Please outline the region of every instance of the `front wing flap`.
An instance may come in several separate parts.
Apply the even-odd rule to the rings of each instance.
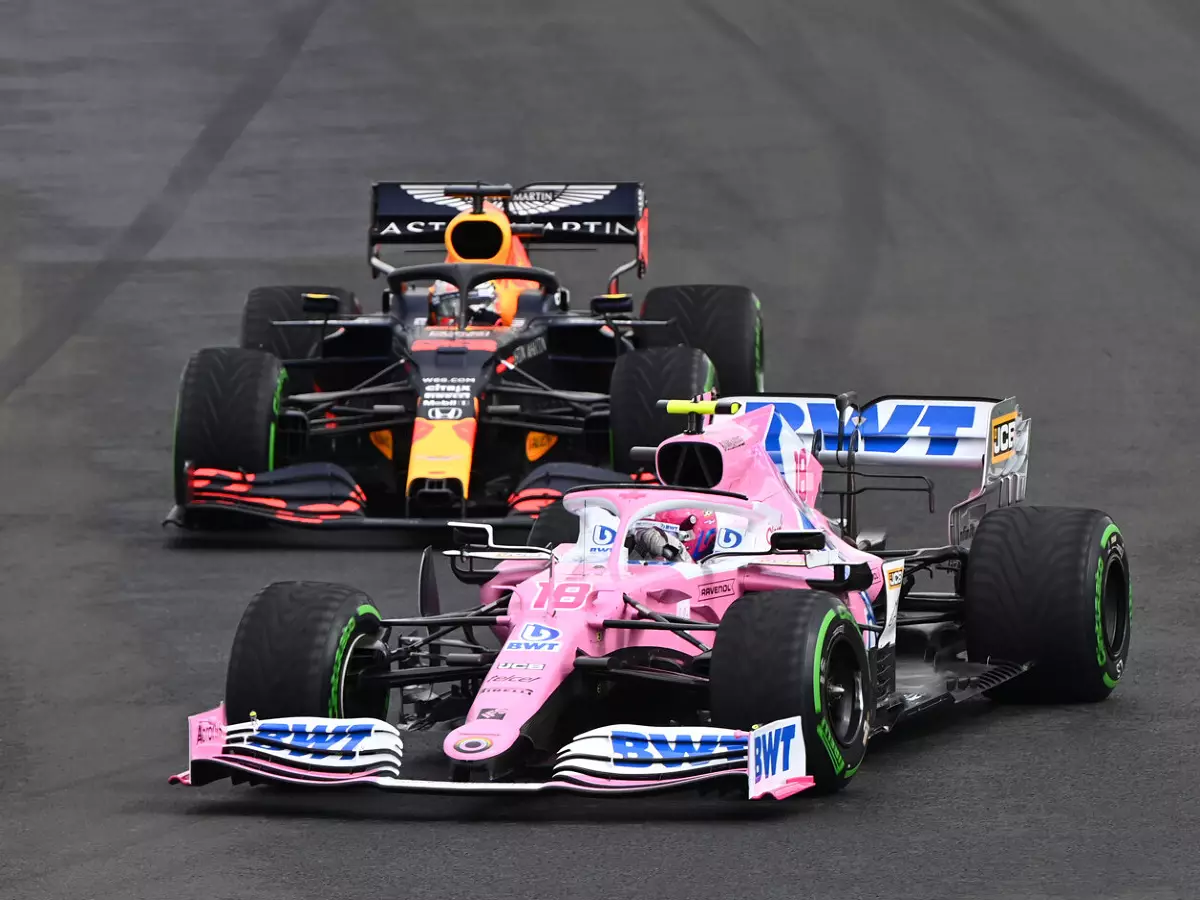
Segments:
[[[558,791],[606,795],[636,794],[683,788],[717,780],[742,781],[750,799],[783,799],[813,786],[813,780],[807,773],[799,718],[779,720],[746,732],[714,728],[660,728],[635,725],[612,725],[581,734],[560,750],[549,780],[542,782],[468,782],[402,778],[404,739],[400,729],[376,719],[334,719],[313,717],[263,720],[227,725],[223,705],[189,718],[190,768],[170,779],[171,783],[196,787],[232,776],[253,781],[320,787],[368,786],[398,792],[460,794],[527,794]]]
[[[188,468],[185,502],[172,508],[164,523],[185,528],[189,526],[188,512],[200,510],[222,512],[232,515],[262,519],[285,525],[323,529],[411,529],[447,526],[450,521],[462,520],[462,515],[445,518],[421,517],[371,517],[366,515],[366,495],[346,469],[331,463],[303,463],[263,473],[251,473],[206,467]],[[470,520],[499,527],[530,528],[537,516],[529,514],[514,514],[502,517],[474,518]]]

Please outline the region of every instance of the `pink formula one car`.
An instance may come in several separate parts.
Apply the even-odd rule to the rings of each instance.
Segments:
[[[458,523],[460,549],[446,552],[458,579],[481,586],[482,604],[468,611],[442,614],[429,550],[421,563],[419,618],[388,619],[363,592],[339,584],[273,583],[254,598],[236,631],[223,705],[189,719],[190,768],[172,781],[198,786],[219,779],[325,786],[369,785],[401,791],[529,793],[554,790],[616,795],[700,784],[759,798],[839,789],[857,772],[870,738],[912,714],[984,694],[996,699],[1095,700],[1106,697],[1122,674],[1129,645],[1130,581],[1123,540],[1113,520],[1098,511],[1023,506],[1030,423],[1012,400],[884,398],[859,407],[853,394],[662,402],[688,416],[686,432],[636,454],[654,462],[661,485],[610,484],[576,488],[540,517],[529,546],[497,546],[489,526]],[[858,530],[855,501],[863,479],[892,490],[933,490],[922,476],[871,475],[863,468],[879,464],[981,467],[982,484],[950,512],[950,542],[944,547],[891,551],[883,535]],[[819,511],[827,465],[847,478],[836,517]],[[950,580],[948,591],[916,590],[921,572]]]

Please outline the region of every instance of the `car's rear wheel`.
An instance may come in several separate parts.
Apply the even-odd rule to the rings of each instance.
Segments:
[[[647,346],[666,346],[680,343],[703,350],[715,365],[723,393],[731,396],[757,393],[763,390],[764,341],[760,300],[747,287],[734,285],[679,285],[656,287],[646,294],[641,317],[648,320],[675,320],[677,327],[652,330],[647,335]]]
[[[182,504],[186,496],[185,464],[191,463],[195,466],[257,473],[272,470],[277,463],[275,441],[280,400],[286,377],[278,358],[264,351],[238,348],[208,348],[195,353],[184,369],[178,394],[174,429],[173,474],[176,503]]]
[[[681,433],[686,424],[686,417],[668,414],[656,406],[658,399],[689,399],[716,389],[718,385],[716,368],[703,351],[691,347],[673,346],[634,351],[622,354],[615,363],[610,389],[610,427],[613,469],[632,474],[645,465],[631,460],[630,451],[633,446],[655,446],[671,436]]]
[[[383,665],[381,614],[367,594],[349,586],[314,582],[282,582],[269,585],[253,598],[242,617],[236,633],[227,672],[225,696],[226,718],[230,724],[249,721],[252,712],[260,719],[307,716],[341,718],[387,718],[389,692],[386,686],[360,684],[358,675]]]
[[[983,517],[971,543],[964,584],[967,649],[971,661],[1034,662],[1029,672],[992,690],[991,695],[998,700],[1025,702],[1091,702],[1107,698],[1124,672],[1130,645],[1132,598],[1128,562],[1121,530],[1106,513],[1091,509],[1018,506],[994,510]]]
[[[336,300],[336,316],[361,312],[361,305],[353,293],[342,288],[326,286],[257,286],[249,291],[243,310],[240,344],[243,348],[263,350],[283,360],[313,358],[320,355],[321,333],[320,328],[277,326],[272,322],[315,318],[312,314],[305,312],[305,294],[331,297]],[[291,393],[312,391],[314,379],[312,370],[294,366],[290,373],[288,388]]]
[[[714,726],[746,730],[782,719],[801,716],[807,768],[819,792],[833,792],[845,786],[854,776],[865,755],[876,700],[863,638],[850,612],[837,597],[826,592],[809,590],[781,590],[744,595],[727,609],[716,634],[710,669],[710,712]]]

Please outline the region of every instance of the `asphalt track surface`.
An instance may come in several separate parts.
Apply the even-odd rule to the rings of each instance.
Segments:
[[[126,0],[0,0],[0,780],[0,896],[7,898],[606,897],[1185,898],[1199,881],[1195,579],[1200,335],[1200,17],[1190,0],[642,2],[293,2],[147,5]],[[1136,606],[1131,668],[1111,700],[1095,707],[985,710],[877,744],[850,789],[835,798],[753,810],[717,803],[541,799],[520,804],[431,798],[270,796],[254,790],[168,788],[165,776],[184,767],[185,716],[219,700],[232,633],[249,595],[268,581],[293,577],[354,581],[396,615],[414,608],[415,552],[167,546],[158,523],[168,504],[170,422],[178,374],[191,350],[234,341],[244,291],[260,282],[335,281],[376,297],[363,261],[368,182],[384,179],[644,179],[654,208],[651,283],[718,280],[747,283],[765,300],[769,388],[1017,395],[1035,421],[1031,500],[1104,507],[1122,526],[1132,552]],[[912,541],[937,540],[957,483],[947,480],[936,518],[907,503],[870,507]],[[585,293],[584,261],[576,257],[551,262]]]

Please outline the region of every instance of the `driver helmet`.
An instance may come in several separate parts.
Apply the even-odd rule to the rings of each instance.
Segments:
[[[442,326],[457,326],[459,319],[461,298],[457,286],[444,281],[438,280],[430,290],[428,324]],[[471,290],[468,295],[467,324],[495,324],[500,318],[495,308],[497,296],[495,286],[490,282],[485,282]]]
[[[694,562],[714,551],[717,533],[717,518],[714,511],[695,508],[678,508],[658,512],[635,523],[634,530],[654,528],[681,543]]]

